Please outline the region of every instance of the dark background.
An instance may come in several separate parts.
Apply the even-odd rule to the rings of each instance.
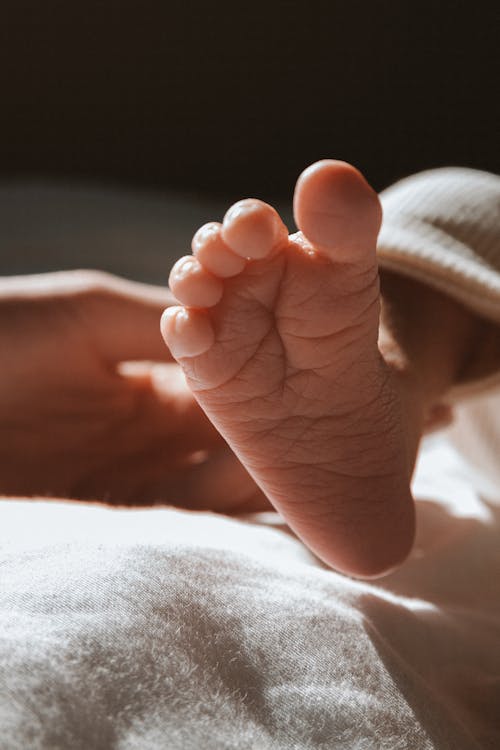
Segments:
[[[75,177],[126,185],[170,188],[235,197],[253,195],[266,199],[289,197],[297,174],[310,162],[326,156],[346,159],[362,169],[377,190],[402,176],[432,166],[456,164],[499,172],[499,3],[469,2],[417,2],[373,0],[316,3],[294,2],[189,2],[147,1],[2,0],[0,15],[0,176]]]

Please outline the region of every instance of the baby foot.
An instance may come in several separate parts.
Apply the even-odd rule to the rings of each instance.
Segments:
[[[359,172],[344,162],[322,161],[310,166],[298,179],[294,199],[294,213],[299,232],[291,236],[273,207],[252,198],[232,205],[221,223],[205,224],[193,237],[192,254],[177,261],[170,275],[170,288],[182,306],[167,308],[162,319],[162,333],[174,357],[181,365],[194,396],[262,490],[299,537],[326,563],[345,573],[361,577],[373,577],[388,571],[405,558],[413,541],[414,519],[400,402],[393,374],[378,350],[379,284],[375,248],[382,215],[378,198]]]

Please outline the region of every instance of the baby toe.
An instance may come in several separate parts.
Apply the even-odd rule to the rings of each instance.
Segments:
[[[223,221],[221,235],[224,242],[232,251],[243,258],[254,259],[263,259],[285,242],[288,236],[288,231],[277,212],[269,205],[256,199],[245,199],[233,205],[226,214]]]
[[[193,357],[201,355],[210,349],[214,341],[214,333],[209,317],[200,310],[194,309],[188,309],[178,306],[171,306],[164,311],[161,321],[161,333],[174,358],[178,360],[187,357]]]
[[[194,256],[189,255],[179,259],[172,268],[169,278],[169,285],[173,294],[182,304],[194,307],[207,308],[216,305],[221,299],[223,292],[223,285],[219,278],[208,272]]]
[[[202,226],[195,234],[192,241],[192,249],[193,253],[202,266],[211,273],[221,278],[229,278],[238,274],[242,271],[246,264],[245,258],[234,253],[224,242],[221,236],[222,224],[215,222],[211,222]]]

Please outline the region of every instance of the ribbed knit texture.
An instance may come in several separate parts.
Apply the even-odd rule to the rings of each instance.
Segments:
[[[399,182],[382,193],[381,198],[384,211],[384,217],[378,245],[380,267],[394,270],[428,284],[459,300],[469,308],[493,321],[500,322],[500,177],[480,171],[460,168],[444,168],[420,173]]]
[[[395,184],[381,194],[384,216],[378,243],[378,255],[380,267],[406,275],[435,288],[462,303],[469,309],[494,322],[500,323],[500,177],[489,173],[463,168],[444,168],[418,173]],[[500,385],[500,370],[484,377],[469,379],[454,385],[443,399],[454,402]]]

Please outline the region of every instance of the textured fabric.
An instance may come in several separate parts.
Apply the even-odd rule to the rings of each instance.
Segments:
[[[447,293],[485,317],[500,323],[500,177],[485,172],[458,168],[445,168],[420,173],[398,182],[381,194],[384,216],[378,243],[379,262],[381,266],[409,275]]]
[[[378,257],[380,267],[414,278],[450,296],[480,316],[500,324],[500,177],[484,172],[460,168],[444,168],[420,173],[398,182],[381,194],[384,216],[378,243]],[[500,367],[494,372],[479,378],[477,373],[454,385],[444,399],[455,403],[500,385]]]
[[[243,750],[408,750],[467,750],[499,747],[498,700],[500,696],[500,506],[482,499],[473,486],[474,476],[443,443],[430,445],[422,460],[414,490],[425,499],[418,503],[418,540],[412,556],[400,570],[376,584],[356,582],[326,569],[296,540],[273,513],[248,518],[246,523],[206,514],[162,509],[131,511],[57,502],[3,501],[0,507],[0,718],[2,750],[110,750]]]

